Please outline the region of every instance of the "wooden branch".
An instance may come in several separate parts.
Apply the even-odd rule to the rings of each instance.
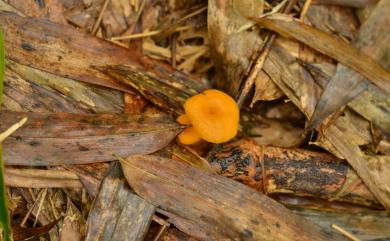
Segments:
[[[211,151],[208,158],[212,167],[219,174],[247,185],[257,190],[270,194],[286,193],[298,196],[309,196],[318,197],[334,201],[340,201],[375,207],[381,207],[376,199],[346,162],[328,154],[308,151],[301,149],[288,149],[272,147],[260,147],[253,141],[249,139],[244,139],[231,143],[225,144],[218,146]]]
[[[85,241],[106,241],[110,240],[115,241],[142,241],[148,231],[155,209],[155,207],[132,192],[123,176],[119,163],[113,163],[109,170],[107,177],[103,180],[100,189],[89,214],[88,221],[88,229]]]
[[[27,116],[29,120],[25,125],[4,141],[3,146],[3,154],[6,165],[19,165],[38,166],[88,163],[114,160],[113,153],[124,156],[126,155],[140,153],[151,153],[160,149],[169,143],[177,134],[182,128],[166,115],[143,116],[145,115],[136,116],[103,114],[97,115],[85,115],[61,113],[52,114],[40,113],[19,113],[3,111],[0,114],[0,132],[6,128],[16,119]]]
[[[211,239],[266,240],[346,240],[338,235],[331,235],[325,232],[316,225],[294,215],[279,203],[241,184],[217,175],[208,173],[192,167],[187,164],[172,160],[155,156],[135,155],[121,161],[123,171],[128,182],[138,195],[155,205],[195,223],[207,232]]]

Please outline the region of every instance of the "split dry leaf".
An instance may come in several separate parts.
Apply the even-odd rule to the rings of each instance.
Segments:
[[[46,88],[23,79],[21,76],[8,68],[7,67],[5,73],[6,77],[4,83],[4,101],[3,106],[5,110],[17,111],[21,112],[25,111],[32,112],[57,112],[80,113],[89,113],[93,111],[88,107],[66,96],[51,88]]]
[[[6,165],[16,165],[39,166],[73,164],[79,164],[115,160],[111,153],[116,153],[123,156],[133,154],[146,154],[154,152],[166,146],[177,134],[182,128],[166,115],[156,115],[148,116],[144,115],[136,116],[104,114],[98,115],[85,115],[62,113],[49,114],[43,113],[20,113],[1,111],[0,116],[2,121],[0,124],[0,130],[5,129],[8,124],[17,118],[27,116],[29,120],[24,126],[8,138],[3,144],[3,154]]]
[[[311,119],[311,125],[314,127],[321,123],[328,116],[345,105],[350,101],[367,89],[370,82],[363,76],[351,69],[341,64],[338,64],[335,75],[332,78],[326,87],[319,101]],[[388,27],[390,24],[390,19],[385,16],[390,10],[390,2],[385,0],[379,2],[369,17],[360,28],[358,36],[353,45],[361,51],[371,57],[385,68],[390,69],[390,62],[385,56],[390,54],[390,36],[387,32]],[[382,128],[389,124],[389,119],[385,120],[369,115],[370,116],[369,120],[376,124],[380,124]],[[390,129],[385,129],[386,131],[390,133]],[[368,110],[364,112],[371,112]]]
[[[107,175],[103,180],[98,193],[88,217],[88,232],[85,241],[139,241],[143,239],[147,232],[155,210],[154,206],[133,193],[127,184],[119,164],[115,161],[110,168]]]
[[[24,79],[34,83],[46,89],[58,91],[60,93],[65,97],[65,96],[78,102],[80,105],[87,106],[96,113],[117,113],[122,112],[124,103],[122,94],[118,91],[113,90],[93,85],[91,85],[53,74],[23,65],[22,65],[10,60],[7,63],[7,67]],[[67,112],[75,112],[71,110]]]
[[[374,83],[379,87],[388,93],[390,93],[390,73],[365,54],[361,53],[341,39],[335,37],[297,21],[290,17],[280,14],[275,14],[275,15],[254,19],[260,26],[265,27],[287,37],[292,37],[302,42],[316,50],[335,59],[341,63],[353,69],[363,75]]]
[[[128,182],[137,194],[146,200],[162,209],[177,215],[191,222],[200,228],[205,230],[211,239],[269,240],[346,240],[338,235],[331,235],[323,231],[316,225],[294,215],[280,204],[273,200],[241,184],[217,175],[205,172],[181,162],[155,156],[135,155],[121,161],[124,174]]]
[[[0,12],[0,21],[7,36],[5,45],[7,52],[7,57],[15,62],[68,78],[127,92],[133,93],[133,89],[129,86],[111,78],[99,71],[107,65],[114,65],[121,64],[129,66],[137,77],[148,76],[152,76],[164,82],[170,82],[181,83],[184,88],[189,84],[198,89],[202,89],[204,83],[197,77],[184,74],[161,62],[152,60],[137,53],[98,38],[90,36],[69,26],[49,22],[37,19],[20,17],[15,14],[7,12]]]

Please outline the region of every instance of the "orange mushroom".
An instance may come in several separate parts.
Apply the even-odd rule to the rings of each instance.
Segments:
[[[212,89],[203,92],[190,98],[185,102],[184,106],[186,117],[200,138],[212,143],[221,143],[226,142],[233,138],[237,133],[239,122],[239,109],[235,101],[228,95],[221,91]],[[179,141],[185,144],[190,142],[188,141],[185,143],[180,140],[187,139],[195,140],[194,136],[192,138],[185,139],[186,135],[195,135],[191,130],[186,132],[187,128],[179,137]],[[178,117],[178,123],[184,123],[184,117]]]
[[[179,116],[176,120],[179,124],[186,125],[191,125],[191,123],[187,115],[185,114],[183,114]]]
[[[180,143],[187,145],[191,145],[196,143],[200,141],[201,139],[201,138],[193,127],[188,127],[190,128],[187,128],[178,135],[178,140],[179,138]]]

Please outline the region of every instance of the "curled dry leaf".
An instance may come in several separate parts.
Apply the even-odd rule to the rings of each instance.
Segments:
[[[116,153],[122,156],[133,154],[146,154],[154,152],[166,146],[177,134],[181,128],[175,122],[165,115],[154,115],[150,116],[142,115],[136,116],[103,114],[95,115],[85,115],[62,113],[49,114],[43,113],[18,113],[4,111],[0,113],[0,132],[8,126],[8,124],[19,117],[27,116],[29,120],[24,126],[4,141],[3,146],[3,152],[5,163],[9,165],[20,165],[37,166],[56,165],[89,163],[114,160],[112,153]]]
[[[29,239],[42,235],[46,233],[51,229],[57,224],[59,220],[57,220],[41,227],[31,228],[23,228],[18,225],[16,225],[12,227],[13,239],[16,241],[20,241]]]

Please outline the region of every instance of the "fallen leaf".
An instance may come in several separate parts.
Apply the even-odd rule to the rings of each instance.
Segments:
[[[114,160],[113,153],[123,156],[134,154],[145,154],[154,152],[164,147],[177,135],[181,128],[169,116],[159,114],[148,116],[144,115],[132,116],[121,114],[109,114],[87,115],[63,113],[48,114],[44,113],[23,113],[3,111],[0,114],[0,131],[6,129],[9,124],[19,117],[27,116],[29,120],[23,127],[19,129],[4,141],[3,146],[4,161],[8,165],[18,165],[39,166],[89,163]]]

